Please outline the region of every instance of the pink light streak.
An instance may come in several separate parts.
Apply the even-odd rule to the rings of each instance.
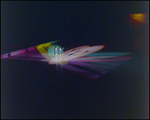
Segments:
[[[83,75],[90,78],[91,79],[95,80],[97,78],[101,76],[97,74],[96,74],[83,70],[80,69],[76,67],[72,66],[68,64],[64,64],[66,65],[61,65],[61,67],[62,67],[73,72]]]
[[[93,47],[87,46],[82,46],[74,48],[70,50],[65,51],[63,55],[61,57],[59,56],[49,59],[42,55],[36,48],[37,47],[29,47],[29,48],[16,51],[15,51],[1,55],[1,59],[10,59],[15,60],[13,59],[23,60],[40,61],[47,62],[50,64],[58,64],[63,68],[88,77],[92,79],[95,79],[99,77],[103,74],[106,74],[110,70],[121,64],[122,62],[130,60],[133,57],[125,56],[126,55],[131,54],[129,53],[118,52],[100,53],[93,53],[103,48],[105,46],[103,45],[98,45],[96,46],[91,46]],[[60,63],[64,62],[64,64],[60,64]],[[49,52],[45,53],[43,54],[49,54],[47,53]]]
[[[36,47],[30,47],[26,49],[28,49],[28,51],[30,51],[36,50]]]

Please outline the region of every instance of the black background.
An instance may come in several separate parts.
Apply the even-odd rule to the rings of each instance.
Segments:
[[[58,44],[65,47],[65,50],[84,45],[105,45],[105,47],[102,51],[133,52],[133,58],[126,63],[99,78],[94,81],[66,70],[58,68],[60,66],[51,65],[51,66],[46,63],[29,61],[13,60],[1,60],[1,112],[2,118],[148,118],[148,69],[148,60],[149,56],[148,49],[148,28],[149,24],[148,22],[139,27],[129,24],[128,18],[128,14],[141,13],[149,14],[148,11],[148,2],[126,2],[98,1],[86,1],[62,2],[58,1],[54,2],[42,2],[38,1],[28,2],[23,2],[1,1],[1,54],[29,47],[56,40],[59,40]]]

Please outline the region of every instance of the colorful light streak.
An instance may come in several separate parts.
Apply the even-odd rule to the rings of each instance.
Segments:
[[[108,56],[105,57],[106,54],[107,56],[107,53],[103,53],[104,56],[99,57],[99,56],[92,57],[94,56],[94,54],[94,53],[87,56],[89,57],[82,57],[70,60],[67,65],[60,65],[61,67],[74,72],[88,77],[92,79],[94,79],[98,78],[98,74],[100,76],[107,73],[111,70],[113,69],[124,62],[125,61],[127,61],[131,59],[133,57],[119,57],[121,56],[116,57],[117,55],[116,53],[112,52],[111,54],[110,52],[111,57],[108,58]],[[118,55],[125,55],[128,53],[125,53],[121,52],[123,53],[118,53]],[[84,71],[90,71],[90,75],[89,73],[83,72]],[[96,54],[95,55],[103,54],[102,53],[98,53]],[[81,74],[80,71],[80,70],[83,70]],[[115,56],[112,56],[113,55],[115,54]],[[72,67],[70,67],[70,66],[74,66]],[[68,68],[68,64],[69,66]]]
[[[72,59],[83,56],[90,54],[99,50],[105,47],[103,46],[105,45],[99,45],[95,46],[91,46],[93,47],[87,46],[83,46],[77,47],[67,51],[62,54],[61,59],[58,55],[58,57],[53,57],[53,58],[49,60],[49,64],[57,64],[61,63],[65,61],[70,61]]]
[[[48,42],[50,43],[46,43],[33,47],[31,47],[24,49],[8,53],[1,55],[1,59],[5,59],[29,60],[35,61],[48,62],[49,66],[51,64],[57,64],[61,67],[63,68],[79,74],[83,75],[92,79],[95,79],[115,68],[117,66],[121,64],[125,61],[127,61],[131,59],[133,57],[129,56],[132,53],[130,52],[96,52],[98,51],[103,48],[104,48],[104,45],[91,46],[85,45],[87,46],[82,46],[74,48],[64,52],[60,58],[60,56],[54,57],[53,51],[52,50],[52,46],[56,46],[57,45],[52,45],[52,42]]]

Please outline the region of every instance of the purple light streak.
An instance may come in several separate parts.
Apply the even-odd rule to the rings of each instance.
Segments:
[[[95,79],[101,76],[97,74],[96,74],[83,70],[80,69],[76,67],[72,66],[68,64],[64,64],[66,65],[61,65],[61,67],[62,67],[73,72],[83,75],[90,78],[94,80]]]
[[[63,58],[56,61],[55,62],[55,58],[52,58],[54,64],[58,64],[63,68],[87,77],[93,79],[93,80],[98,78],[99,77],[103,74],[105,74],[116,67],[117,66],[121,64],[125,61],[127,61],[131,59],[133,57],[125,56],[131,54],[131,53],[116,52],[102,53],[97,53],[89,54],[87,53],[91,53],[97,50],[102,48],[104,46],[92,46],[94,47],[86,46],[82,46],[80,47],[79,47],[69,50],[65,52],[64,56],[61,57]],[[36,48],[37,47],[29,47],[29,48],[16,51],[15,51],[1,55],[1,59],[9,59],[14,60],[12,59],[25,60],[38,61],[49,62],[50,59],[44,57]],[[58,63],[61,62],[65,61],[65,60],[69,61],[62,65]],[[87,56],[83,56],[81,55],[85,55],[88,54]],[[47,54],[49,53],[45,53],[43,54]],[[78,48],[80,49],[78,50],[77,48]]]

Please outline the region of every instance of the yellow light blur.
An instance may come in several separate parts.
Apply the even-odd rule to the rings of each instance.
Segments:
[[[136,14],[130,14],[133,19],[143,23],[147,22],[146,21],[147,14],[137,13],[139,14],[134,13]]]
[[[47,49],[51,46],[52,46],[50,42],[42,44],[36,46],[38,51],[45,57],[48,59],[52,58],[48,55],[48,53]]]

